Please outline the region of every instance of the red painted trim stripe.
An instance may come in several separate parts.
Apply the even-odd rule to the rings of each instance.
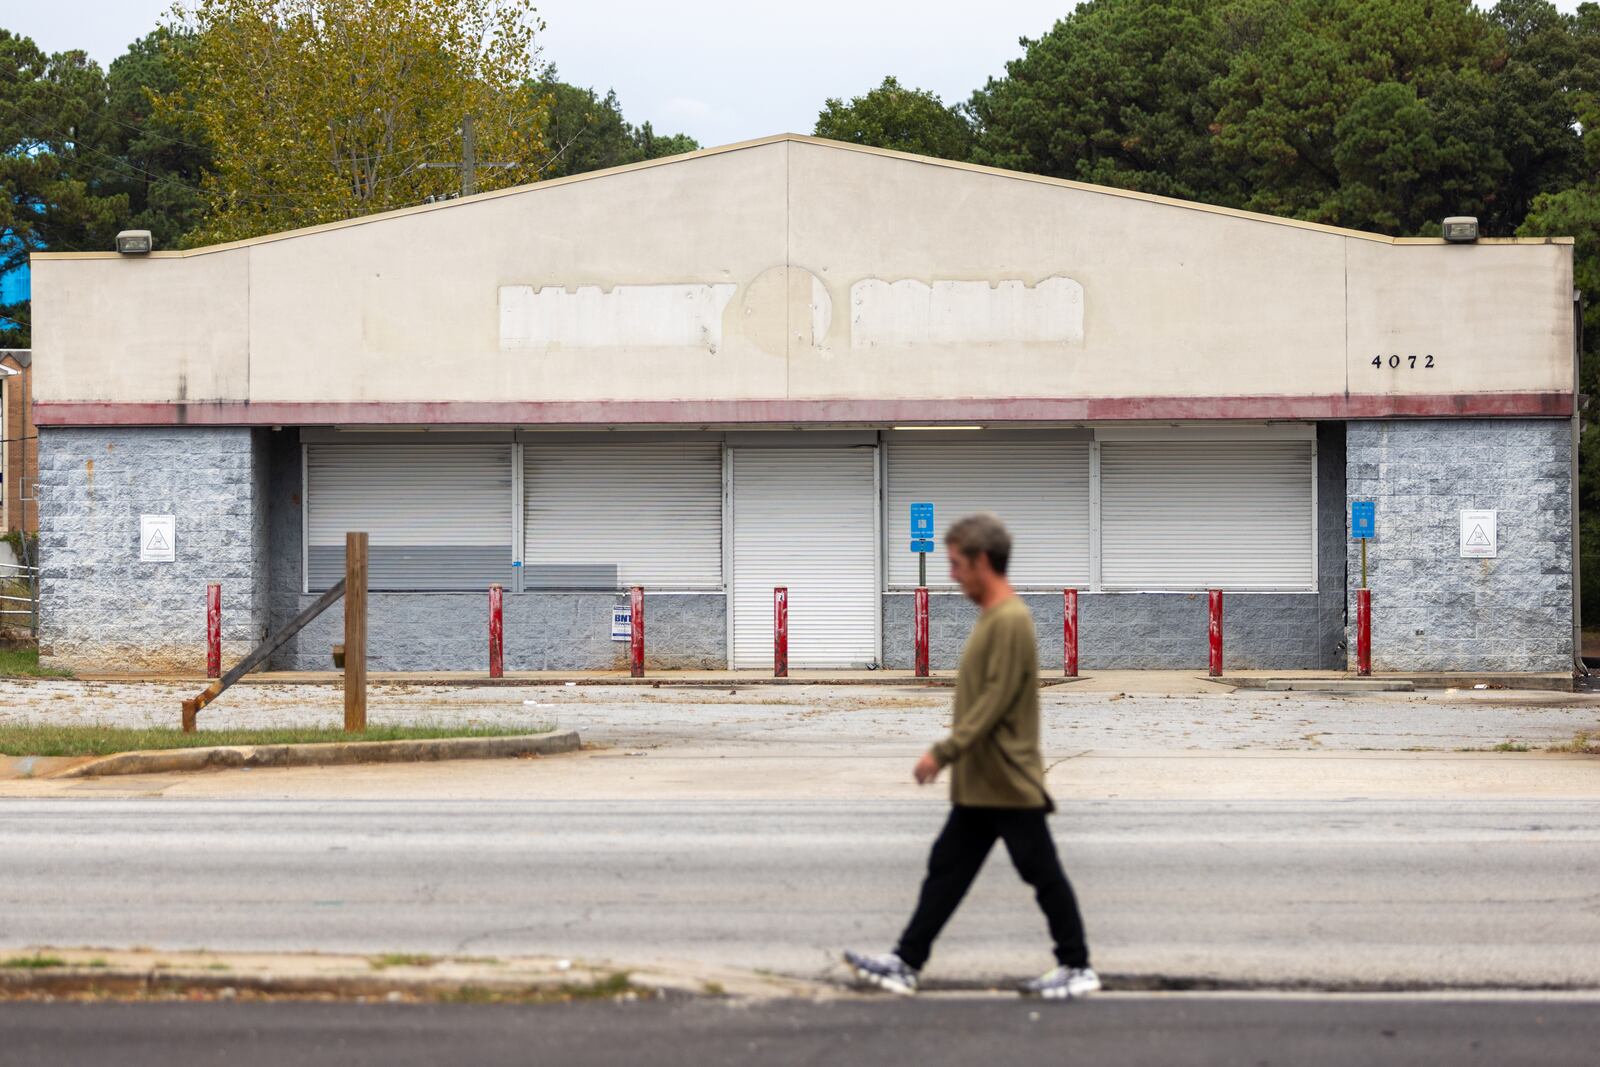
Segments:
[[[1005,423],[1262,419],[1285,420],[1337,420],[1407,417],[1571,417],[1574,396],[1564,392],[1498,392],[1494,393],[1386,395],[1382,394],[1177,397],[751,400],[640,401],[374,402],[235,402],[145,403],[45,401],[35,403],[35,422],[42,426],[493,425],[584,427],[591,426],[830,424],[894,425],[932,423]]]

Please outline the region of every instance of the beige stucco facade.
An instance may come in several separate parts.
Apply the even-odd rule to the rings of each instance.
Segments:
[[[905,417],[1015,421],[1189,417],[1341,417],[1395,414],[1562,414],[1574,391],[1571,242],[1410,242],[1028,176],[789,136],[233,245],[139,258],[72,254],[33,256],[37,395],[41,422],[408,423],[846,422]]]

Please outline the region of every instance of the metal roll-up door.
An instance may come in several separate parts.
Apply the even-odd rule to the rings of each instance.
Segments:
[[[770,668],[773,661],[773,588],[782,585],[789,589],[789,662],[792,667],[863,667],[876,662],[879,601],[876,572],[876,451],[875,447],[736,449],[733,454],[733,661],[736,668]]]
[[[890,584],[897,587],[915,587],[919,562],[909,550],[909,505],[916,500],[934,502],[937,525],[935,555],[927,562],[930,586],[950,585],[939,538],[950,523],[967,514],[988,510],[1001,518],[1015,539],[1008,576],[1016,586],[1053,589],[1087,586],[1090,573],[1090,444],[1086,441],[893,441],[887,446],[887,555]]]
[[[720,440],[692,442],[624,443],[529,443],[524,445],[524,588],[614,589],[637,584],[654,589],[719,589],[722,582],[722,454]]]
[[[1311,441],[1212,441],[1177,440],[1104,442],[1100,446],[1101,583],[1105,589],[1308,589],[1314,586],[1313,453]]]
[[[375,590],[472,590],[512,581],[512,477],[510,444],[329,444],[306,445],[307,588],[324,590],[343,576],[345,533],[362,530],[369,534],[369,587]]]

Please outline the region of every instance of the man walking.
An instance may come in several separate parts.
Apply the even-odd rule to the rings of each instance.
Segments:
[[[973,882],[997,839],[1003,840],[1019,875],[1033,887],[1055,943],[1058,967],[1018,987],[1023,995],[1065,999],[1097,991],[1101,983],[1091,967],[1076,897],[1059,861],[1045,818],[1055,807],[1045,788],[1041,753],[1037,658],[1033,618],[1006,578],[1012,538],[997,517],[983,513],[959,520],[944,538],[953,579],[981,613],[961,657],[951,733],[918,760],[913,773],[919,785],[933,782],[943,768],[950,765],[952,811],[932,850],[916,910],[893,953],[873,956],[847,951],[844,959],[860,982],[902,994],[914,994],[933,943]]]

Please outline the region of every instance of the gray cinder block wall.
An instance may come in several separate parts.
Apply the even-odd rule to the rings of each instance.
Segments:
[[[1346,458],[1344,424],[1322,423],[1317,432],[1318,582],[1317,593],[1242,593],[1226,596],[1224,607],[1224,669],[1340,669],[1344,666],[1345,593],[1344,510]],[[1209,661],[1207,596],[1203,593],[1081,593],[1080,598],[1079,649],[1081,669],[1204,669]],[[935,669],[953,669],[978,612],[958,593],[930,595],[930,665]],[[1060,592],[1023,594],[1035,618],[1041,671],[1058,674],[1063,668],[1063,598]],[[892,592],[884,597],[884,658],[887,668],[910,669],[913,665],[913,595]]]
[[[224,658],[241,657],[263,636],[268,619],[266,603],[266,445],[261,433],[241,428],[39,428],[41,601],[40,662],[82,671],[201,671],[205,665],[205,592],[208,581],[223,583]],[[176,562],[140,562],[140,514],[174,514],[176,523]]]
[[[1571,427],[1567,421],[1526,419],[1353,422],[1348,425],[1348,484],[1350,498],[1376,501],[1376,538],[1369,545],[1369,584],[1372,589],[1374,670],[1565,672],[1572,668]],[[1491,509],[1498,511],[1498,556],[1492,560],[1459,556],[1460,510]],[[1352,588],[1359,583],[1359,543],[1348,546]],[[1349,618],[1353,629],[1355,617],[1353,592]]]

